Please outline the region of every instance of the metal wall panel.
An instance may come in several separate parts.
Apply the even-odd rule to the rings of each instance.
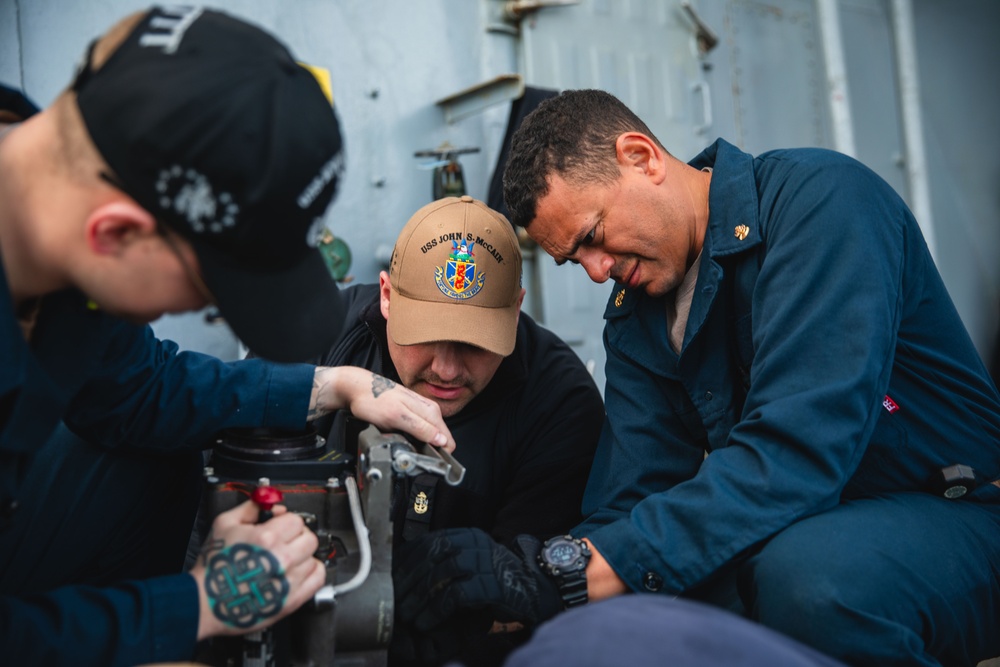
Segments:
[[[1000,343],[997,330],[1000,301],[1000,132],[996,129],[1000,111],[1000,40],[996,39],[1000,24],[1000,3],[995,0],[913,0],[914,17],[920,79],[920,104],[922,109],[931,204],[936,228],[937,262],[950,293],[983,358],[990,359]]]
[[[352,246],[355,281],[373,282],[396,232],[414,210],[431,199],[429,172],[419,170],[412,152],[442,144],[481,147],[481,153],[462,157],[469,193],[484,199],[508,118],[503,104],[449,125],[435,101],[501,74],[521,72],[529,85],[559,88],[599,86],[619,95],[645,119],[667,148],[686,160],[719,135],[751,152],[792,145],[834,146],[818,8],[822,0],[691,0],[698,14],[720,39],[716,47],[700,58],[692,24],[678,0],[583,0],[579,5],[544,9],[522,19],[519,32],[497,19],[504,0],[294,0],[217,0],[214,5],[247,17],[278,33],[306,61],[329,68],[347,140],[348,171],[340,196],[328,214],[328,225]],[[983,356],[993,349],[1000,293],[1000,202],[995,194],[1000,177],[1000,134],[993,129],[1000,112],[1000,81],[994,63],[1000,61],[1000,4],[994,0],[912,0],[929,179],[940,270]],[[856,153],[909,200],[901,138],[891,0],[836,0]],[[83,4],[53,0],[0,0],[0,80],[23,86],[38,102],[46,105],[67,82],[87,42],[119,17],[148,5],[142,0],[95,0]],[[525,286],[544,297],[525,306],[569,339],[602,380],[601,315],[610,286],[594,286],[578,267],[556,267],[544,256],[536,266],[529,260]],[[217,332],[202,333],[197,316],[157,325],[190,349],[217,349]]]
[[[707,141],[695,129],[705,118],[707,101],[697,87],[703,80],[691,28],[677,2],[672,0],[583,0],[579,5],[542,10],[521,22],[525,80],[528,85],[556,89],[600,88],[616,95],[643,119],[666,148],[683,160],[694,156]],[[568,264],[557,268],[550,258],[539,250],[527,268],[537,286],[534,314],[572,346],[590,368],[602,390],[604,383],[603,314],[612,284],[594,284],[580,266]]]
[[[702,2],[706,18],[719,28],[720,46],[709,55],[715,81],[712,88],[716,100],[722,137],[753,154],[776,148],[807,146],[832,147],[829,109],[815,0],[773,0],[766,2],[731,0],[725,4],[725,11],[720,16],[718,3]],[[731,124],[725,122],[726,113],[731,115]]]
[[[840,22],[850,93],[850,105],[856,152],[854,156],[877,172],[904,198],[909,197],[908,186],[903,169],[904,155],[896,66],[893,45],[891,15],[888,3],[882,0],[841,0]]]

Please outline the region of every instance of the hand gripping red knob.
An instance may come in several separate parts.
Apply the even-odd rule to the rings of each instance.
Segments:
[[[255,488],[251,495],[251,499],[256,503],[260,511],[258,523],[262,523],[268,520],[273,516],[272,509],[274,505],[280,502],[283,498],[282,492],[277,488],[267,485],[262,485]]]

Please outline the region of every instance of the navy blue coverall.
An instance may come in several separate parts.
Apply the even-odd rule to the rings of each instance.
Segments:
[[[201,460],[196,446],[220,429],[238,426],[266,426],[293,430],[304,428],[315,367],[303,364],[280,366],[257,360],[229,363],[198,353],[178,353],[176,344],[155,339],[149,326],[136,326],[87,307],[85,296],[71,289],[44,297],[29,344],[17,322],[3,267],[0,263],[0,663],[12,665],[130,665],[187,660],[194,656],[199,606],[197,586],[189,574],[179,573],[126,581],[114,576],[142,576],[163,568],[164,559],[146,539],[162,540],[161,530],[177,531],[179,504],[191,502],[189,477],[173,477]],[[177,573],[182,565],[188,535],[175,544]],[[189,531],[195,514],[190,506],[179,528]],[[130,452],[100,451],[88,442],[110,447],[128,446]],[[61,420],[87,439],[87,444],[69,434]]]
[[[274,366],[258,360],[231,364],[197,353],[178,353],[176,344],[155,339],[149,327],[131,325],[88,307],[83,295],[71,289],[43,297],[29,344],[19,326],[3,266],[0,262],[0,663],[15,665],[129,665],[190,659],[194,655],[198,615],[198,592],[193,578],[180,572],[197,502],[201,454],[196,447],[219,429],[236,425],[299,429],[305,425],[314,368],[308,365]],[[39,109],[19,91],[0,84],[0,108],[24,119]],[[86,437],[86,441],[70,432],[66,424]]]
[[[776,150],[754,158],[720,139],[689,164],[697,168],[711,167],[710,217],[697,281],[680,355],[668,343],[665,300],[615,285],[606,309],[607,417],[584,501],[585,522],[572,533],[588,537],[631,590],[718,600],[723,581],[733,581],[747,615],[852,665],[967,665],[1000,654],[1000,487],[990,482],[1000,478],[1000,397],[958,316],[911,212],[884,181],[856,160],[822,149]],[[970,465],[979,475],[978,489],[952,501],[931,492],[934,473],[954,464]],[[646,630],[655,642],[660,621],[653,615]]]

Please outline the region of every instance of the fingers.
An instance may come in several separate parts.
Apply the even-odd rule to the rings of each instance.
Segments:
[[[284,505],[276,505],[271,509],[275,516],[262,523],[258,523],[260,510],[254,502],[249,500],[235,507],[219,514],[213,522],[212,535],[213,539],[212,550],[218,550],[237,542],[244,542],[257,545],[275,552],[283,566],[300,562],[307,557],[311,557],[318,545],[318,541],[314,533],[308,529],[300,516],[287,510]]]
[[[494,621],[487,634],[499,634],[515,632],[522,630],[525,627],[523,623],[516,621],[507,622],[503,623],[499,621]]]
[[[297,538],[302,537],[313,542],[312,550],[316,548],[316,536],[305,525],[304,521],[298,514],[286,512],[275,516],[265,522],[258,525],[261,542],[263,546],[269,547],[279,544],[290,544]]]
[[[302,530],[295,532],[295,525],[281,526],[283,530],[278,534],[279,544],[285,558],[284,564],[287,569],[312,560],[318,546],[318,540],[315,534],[303,525]]]
[[[455,442],[441,414],[440,406],[433,401],[403,386],[393,384],[391,391],[386,391],[377,395],[372,403],[372,408],[378,421],[369,419],[373,423],[383,430],[403,430],[423,442],[428,442],[436,446],[446,448],[449,452],[454,450]],[[385,379],[373,374],[374,382]]]
[[[403,428],[420,440],[444,449],[450,453],[454,452],[456,445],[454,438],[445,424],[438,405],[431,401],[407,389],[415,403],[411,407],[413,417],[411,423]]]
[[[263,523],[256,524],[258,507],[250,501],[219,515],[213,524],[213,537],[205,559],[190,572],[198,583],[202,600],[202,616],[199,620],[199,638],[220,634],[235,634],[265,627],[288,615],[312,597],[325,581],[326,571],[322,563],[313,557],[319,542],[315,534],[306,527],[301,517],[281,507],[278,515]],[[231,576],[232,572],[253,572],[253,578]],[[252,585],[255,594],[249,596],[242,588]]]
[[[311,558],[318,546],[317,536],[306,527],[301,517],[282,508],[278,515],[263,523],[255,523],[258,510],[252,502],[247,502],[218,516],[213,524],[211,544],[205,544],[205,552],[216,552],[238,543],[250,544],[273,553],[281,567],[286,569]]]
[[[314,595],[317,590],[325,583],[326,571],[322,563],[313,556],[319,544],[316,535],[308,529],[297,515],[290,513],[273,519],[257,527],[260,534],[261,543],[269,544],[268,549],[275,557],[281,566],[284,578],[288,581],[288,591],[284,606],[275,619],[279,619],[291,613]]]
[[[314,557],[310,557],[287,570],[286,574],[291,584],[290,593],[282,617],[293,612],[312,598],[315,594],[326,582],[326,569],[322,563]]]
[[[454,451],[455,442],[442,417],[440,407],[433,401],[416,393],[394,381],[364,368],[351,366],[317,367],[314,377],[314,384],[307,418],[312,419],[337,409],[347,408],[355,416],[374,425],[382,431],[403,431],[422,441]]]
[[[349,396],[349,408],[355,416],[375,425],[380,431],[403,431],[422,441],[454,451],[455,441],[444,421],[437,403],[385,377],[360,368],[343,368],[338,384],[343,394]]]
[[[469,613],[477,609],[496,609],[505,602],[504,586],[519,587],[523,585],[523,577],[517,569],[520,562],[516,555],[498,545],[483,530],[472,528],[457,528],[431,532],[425,539],[405,545],[398,550],[393,569],[393,578],[396,594],[396,611],[398,619],[422,631],[430,630],[449,619]],[[483,633],[489,626],[488,622],[483,628]]]
[[[213,523],[213,532],[224,531],[241,524],[252,524],[256,523],[259,515],[259,509],[253,501],[247,500],[236,507],[221,513],[216,517]]]
[[[256,503],[251,500],[247,500],[234,508],[221,513],[214,519],[213,526],[215,530],[224,530],[234,526],[242,524],[246,525],[258,523],[260,515],[260,510]],[[287,508],[283,505],[274,505],[271,510],[272,514],[276,517],[287,513]]]

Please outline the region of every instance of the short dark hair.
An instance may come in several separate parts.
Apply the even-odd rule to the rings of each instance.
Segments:
[[[602,90],[587,89],[565,91],[544,101],[526,117],[513,136],[503,179],[504,198],[513,224],[525,227],[535,218],[538,199],[548,193],[547,179],[553,172],[574,183],[613,182],[620,177],[615,144],[618,137],[625,132],[640,132],[662,146],[643,121],[616,97]]]

